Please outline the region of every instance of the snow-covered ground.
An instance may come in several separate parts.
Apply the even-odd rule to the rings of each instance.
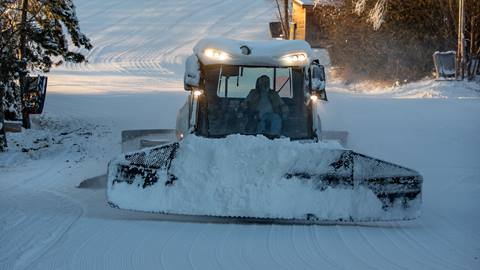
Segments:
[[[480,147],[480,87],[478,83],[424,81],[390,89],[358,85],[329,84],[329,103],[320,108],[324,128],[350,131],[349,148],[418,170],[424,177],[424,203],[422,216],[416,221],[348,226],[337,225],[315,226],[197,222],[189,218],[177,218],[112,209],[105,204],[105,189],[97,186],[86,189],[75,188],[82,180],[105,173],[108,160],[120,152],[120,130],[129,128],[172,128],[176,112],[186,96],[182,89],[183,63],[197,40],[206,36],[223,36],[242,39],[260,39],[268,37],[267,23],[275,16],[273,2],[269,0],[191,0],[187,1],[127,0],[76,0],[82,29],[91,37],[95,46],[86,65],[69,65],[56,69],[51,75],[45,115],[34,118],[34,128],[19,134],[10,134],[10,151],[0,155],[0,269],[335,269],[480,269]]]

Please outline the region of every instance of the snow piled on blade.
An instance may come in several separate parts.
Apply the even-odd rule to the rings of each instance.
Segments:
[[[310,215],[320,220],[376,220],[384,218],[386,214],[382,207],[382,203],[370,189],[362,186],[355,187],[319,188],[317,182],[294,176],[288,177],[289,173],[306,171],[315,175],[321,175],[329,172],[330,164],[338,160],[345,151],[336,143],[307,143],[293,142],[288,139],[270,140],[262,136],[252,136],[232,135],[222,139],[207,139],[191,135],[181,142],[169,171],[159,170],[156,173],[159,179],[168,179],[167,173],[177,177],[172,186],[162,182],[142,188],[143,179],[135,179],[133,184],[122,182],[116,182],[112,186],[112,179],[116,179],[116,165],[127,162],[123,156],[111,162],[109,172],[108,201],[123,209],[194,215],[233,216],[268,218],[306,219]],[[397,212],[398,216],[403,217],[402,213]],[[416,213],[410,215],[415,218]]]

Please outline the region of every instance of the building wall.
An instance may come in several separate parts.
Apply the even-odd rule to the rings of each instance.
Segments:
[[[295,35],[292,39],[305,40],[306,26],[306,13],[305,8],[302,7],[302,5],[295,1],[293,1],[292,14],[292,18],[296,25]]]
[[[291,39],[304,40],[309,42],[312,47],[321,47],[322,34],[321,30],[316,22],[312,5],[304,5],[300,4],[296,1],[293,1],[292,16],[293,21],[296,25],[295,36]]]
[[[312,5],[311,6],[305,7],[305,40],[310,43],[311,47],[319,47],[320,43],[319,39],[320,35],[319,31],[318,26],[314,21],[315,19]]]

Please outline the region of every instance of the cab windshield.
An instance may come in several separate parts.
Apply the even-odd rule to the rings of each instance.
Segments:
[[[302,69],[289,67],[282,68],[264,67],[234,66],[223,65],[205,67],[206,74],[205,87],[205,97],[200,104],[199,123],[198,132],[202,135],[208,137],[221,137],[231,134],[261,134],[271,137],[288,137],[294,139],[306,139],[312,137],[311,126],[311,118],[304,88],[304,77]]]

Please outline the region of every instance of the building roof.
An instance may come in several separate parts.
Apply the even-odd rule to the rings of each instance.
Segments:
[[[324,6],[339,6],[344,4],[344,0],[293,0],[303,6],[319,6],[317,5]]]
[[[313,1],[314,3],[314,0],[293,0],[296,2],[302,5],[303,6],[312,6],[314,5]]]

